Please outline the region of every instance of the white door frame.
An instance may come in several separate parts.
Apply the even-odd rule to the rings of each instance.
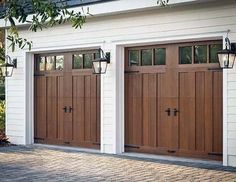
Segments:
[[[25,119],[26,117],[25,126],[25,143],[26,145],[30,144],[34,144],[34,55],[37,54],[43,53],[58,52],[62,52],[78,50],[89,49],[95,49],[101,47],[102,47],[104,42],[96,42],[98,43],[84,44],[80,44],[73,46],[64,47],[63,49],[56,47],[51,47],[49,50],[48,48],[34,49],[31,51],[26,51],[24,52],[25,60],[24,66],[25,70],[25,76],[24,74],[25,84],[25,108],[26,114]]]
[[[118,152],[119,153],[125,152],[124,146],[125,134],[125,118],[124,113],[125,103],[124,80],[124,73],[125,53],[124,51],[125,47],[129,47],[143,45],[151,45],[158,44],[173,43],[186,41],[207,40],[212,40],[223,39],[223,45],[225,45],[225,38],[227,35],[227,31],[223,31],[215,33],[209,33],[194,35],[190,35],[179,37],[168,37],[147,39],[121,40],[117,40],[112,42],[116,47],[116,59],[117,72],[116,76],[118,93],[116,101],[116,106],[117,106],[116,110],[117,112],[116,123],[117,129],[116,127],[116,132],[121,134],[117,134],[116,143],[117,147],[119,147]],[[227,70],[224,70],[223,73],[223,165],[228,166],[228,152],[227,147],[228,149],[227,132],[227,121],[228,123],[227,114],[227,110],[228,106],[227,99]]]

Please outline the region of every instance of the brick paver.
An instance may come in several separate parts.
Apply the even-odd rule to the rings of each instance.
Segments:
[[[28,182],[29,181],[63,181],[82,181],[86,182],[91,181],[125,181],[129,182],[134,181],[146,182],[151,181],[166,181],[170,182],[179,181],[223,181],[223,182],[230,181],[236,181],[236,173],[233,169],[229,170],[215,169],[205,169],[197,167],[192,167],[181,165],[151,161],[137,160],[132,158],[110,155],[95,154],[72,151],[55,150],[42,147],[37,147],[33,146],[27,147],[21,147],[18,146],[14,147],[10,147],[0,148],[0,182],[9,181],[9,182],[16,181]]]

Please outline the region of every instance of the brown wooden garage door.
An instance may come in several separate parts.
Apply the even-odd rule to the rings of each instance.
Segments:
[[[185,156],[216,159],[221,160],[222,156],[222,93],[222,72],[218,67],[216,52],[222,48],[222,41],[210,41],[208,42],[200,42],[142,47],[126,48],[126,54],[125,77],[125,137],[126,151],[130,151]]]
[[[35,142],[50,144],[69,145],[85,147],[99,148],[100,138],[100,76],[92,74],[92,65],[91,61],[98,56],[98,51],[81,51],[72,53],[43,54],[35,56],[35,74],[34,78],[35,92]]]

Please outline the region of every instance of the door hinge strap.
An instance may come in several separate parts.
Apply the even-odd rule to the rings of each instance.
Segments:
[[[209,152],[208,155],[220,156],[224,156],[223,155],[222,153],[213,152]]]
[[[36,137],[33,139],[38,140],[46,140],[44,138],[40,138]]]
[[[125,73],[139,73],[139,71],[125,71]]]
[[[139,149],[140,147],[141,146],[133,145],[125,145],[125,147],[130,148],[134,148]]]
[[[176,153],[176,151],[174,150],[167,150],[168,153]]]
[[[100,145],[100,143],[96,142],[94,142],[93,145]]]

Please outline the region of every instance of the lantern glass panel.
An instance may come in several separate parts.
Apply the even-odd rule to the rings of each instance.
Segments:
[[[219,53],[218,56],[219,61],[221,69],[222,68],[232,68],[234,64],[235,58],[235,54],[233,53]]]
[[[93,61],[93,65],[94,73],[97,74],[104,74],[106,72],[107,66],[107,61],[103,60],[96,60],[98,61]]]
[[[235,54],[231,54],[233,53],[229,54],[229,62],[228,66],[229,68],[233,68],[235,59]]]
[[[1,72],[3,77],[11,77],[13,73],[13,66],[4,66],[2,67],[1,68]]]

